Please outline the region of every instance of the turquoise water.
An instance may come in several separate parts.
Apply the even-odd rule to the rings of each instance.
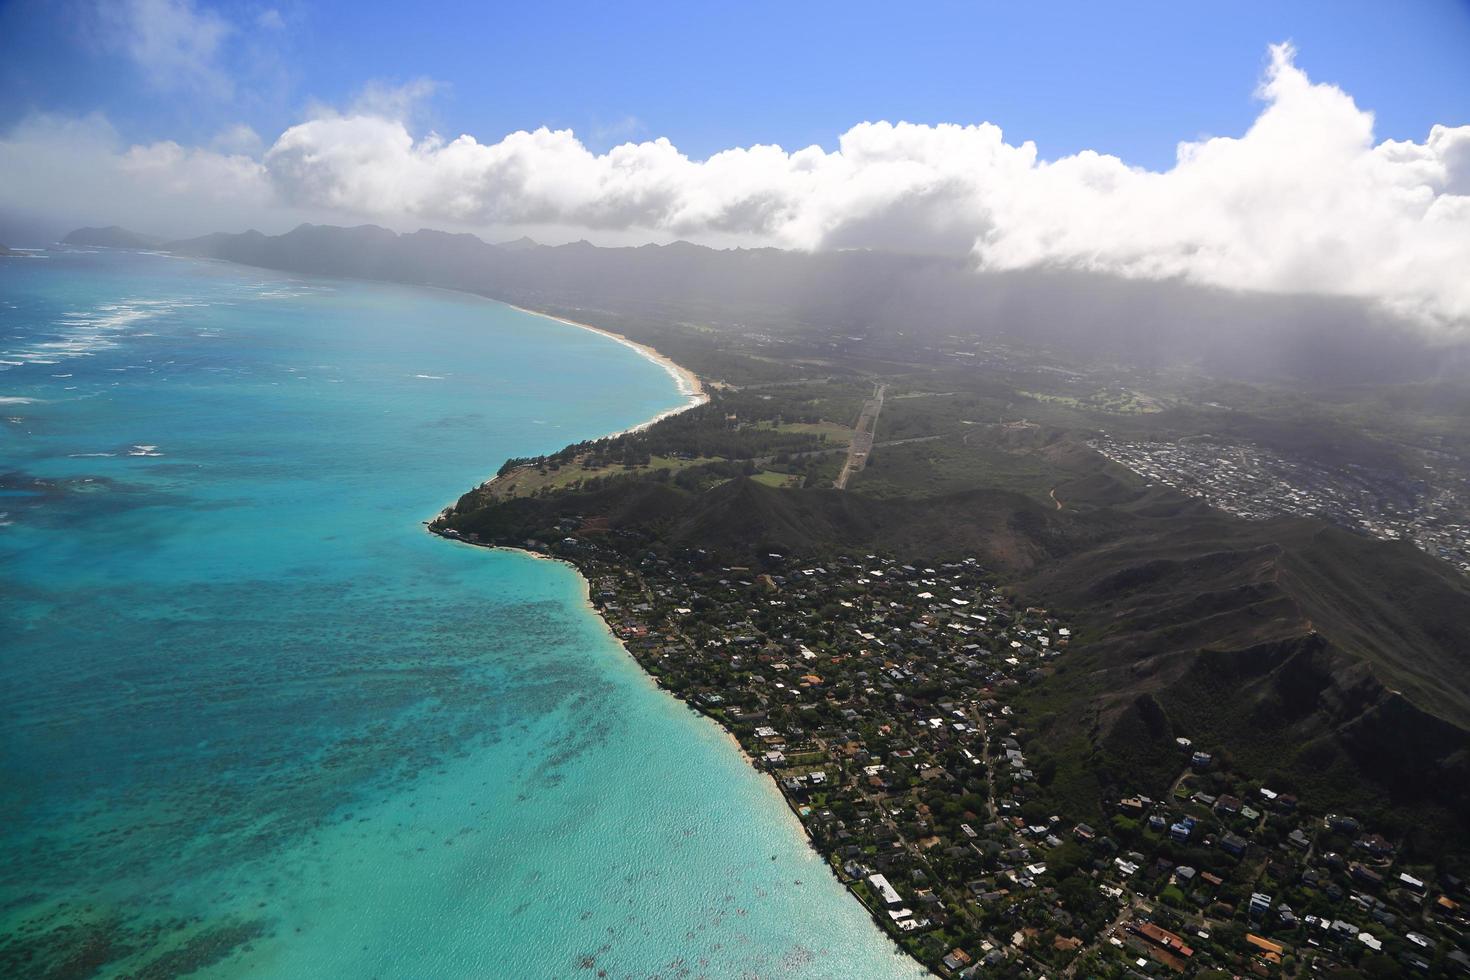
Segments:
[[[581,579],[564,565],[435,540],[420,524],[510,456],[540,452],[639,422],[682,400],[665,371],[611,340],[469,296],[360,283],[294,280],[254,270],[143,254],[56,252],[46,258],[0,261],[0,974],[17,975],[500,977],[881,977],[917,975],[813,856],[769,781],[748,768],[719,730],[652,686],[584,604]]]

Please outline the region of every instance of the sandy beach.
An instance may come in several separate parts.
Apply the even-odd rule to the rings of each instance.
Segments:
[[[611,435],[616,435],[643,430],[666,418],[709,401],[709,397],[699,377],[687,368],[675,362],[654,348],[632,340],[625,336],[593,325],[510,304],[505,304],[521,312],[551,320],[599,334],[633,350],[663,368],[675,381],[680,393],[686,397],[686,403],[661,413],[646,421]]]

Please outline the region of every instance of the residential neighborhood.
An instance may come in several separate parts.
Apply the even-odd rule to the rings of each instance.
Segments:
[[[1428,463],[1420,478],[1409,480],[1395,472],[1374,470],[1358,465],[1328,466],[1302,459],[1292,459],[1258,445],[1203,437],[1164,441],[1125,441],[1104,436],[1090,441],[1089,446],[1147,479],[1204,500],[1215,508],[1255,521],[1285,516],[1315,517],[1386,540],[1404,540],[1470,574],[1470,524],[1464,520],[1470,489],[1465,476],[1450,465],[1438,470]]]
[[[895,940],[942,976],[1150,976],[1184,974],[1296,976],[1353,965],[1373,975],[1453,976],[1470,966],[1454,944],[1470,922],[1465,882],[1401,860],[1396,844],[1349,814],[1316,812],[1311,802],[1232,770],[1207,746],[1178,739],[1179,778],[1164,799],[1133,794],[1111,801],[1105,814],[1052,813],[1037,799],[1055,764],[1012,707],[1019,693],[1064,662],[1074,638],[1068,624],[1044,609],[1017,606],[976,558],[933,565],[875,554],[815,561],[773,553],[748,566],[726,566],[700,550],[640,552],[571,517],[558,542],[525,541],[526,549],[571,561],[590,581],[590,599],[628,650],[661,685],[732,732],[753,764],[769,773],[833,872]]]

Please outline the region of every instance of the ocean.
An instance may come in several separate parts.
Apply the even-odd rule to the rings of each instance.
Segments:
[[[770,780],[750,769],[721,730],[651,684],[586,604],[582,579],[563,564],[443,542],[421,525],[509,457],[543,452],[644,421],[684,400],[666,370],[608,338],[475,297],[412,287],[318,280],[152,254],[72,250],[0,262],[0,974],[8,976],[537,977],[915,977],[923,972],[895,949],[809,848]]]

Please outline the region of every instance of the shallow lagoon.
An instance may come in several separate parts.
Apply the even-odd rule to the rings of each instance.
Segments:
[[[767,779],[749,769],[723,734],[651,684],[585,605],[580,577],[560,564],[441,542],[419,525],[509,456],[539,452],[645,420],[681,400],[664,370],[608,339],[468,296],[375,284],[295,280],[255,270],[141,254],[72,252],[0,263],[0,925],[0,972],[318,976],[647,976],[878,977],[918,975],[825,871]]]

